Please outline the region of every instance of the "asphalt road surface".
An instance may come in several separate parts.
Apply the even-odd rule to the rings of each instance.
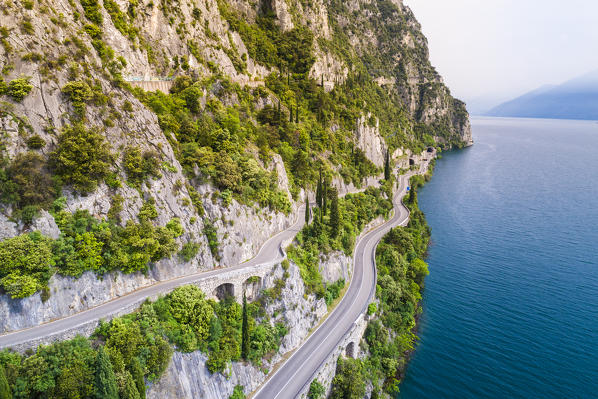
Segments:
[[[295,398],[310,384],[319,368],[326,360],[367,307],[374,295],[376,283],[375,252],[378,243],[391,228],[398,226],[405,226],[409,219],[409,211],[402,203],[410,177],[417,173],[412,171],[399,177],[399,186],[394,197],[394,216],[383,225],[369,232],[359,240],[355,248],[353,276],[349,287],[342,300],[325,321],[260,388],[252,398],[257,399],[280,399]],[[428,161],[420,166],[419,173],[423,173],[427,167]]]

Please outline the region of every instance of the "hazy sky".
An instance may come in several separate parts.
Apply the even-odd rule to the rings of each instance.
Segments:
[[[557,84],[598,68],[598,0],[403,0],[410,6],[428,38],[432,62],[444,78],[454,95],[470,103],[474,109],[513,97],[546,84]]]

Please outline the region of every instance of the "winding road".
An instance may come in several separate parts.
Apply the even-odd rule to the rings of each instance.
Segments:
[[[304,206],[300,207],[296,222],[289,228],[275,235],[263,244],[255,257],[250,260],[236,266],[211,270],[159,282],[155,284],[116,298],[110,301],[64,318],[38,325],[30,328],[7,333],[0,336],[0,349],[14,346],[63,333],[84,325],[116,314],[123,309],[127,308],[148,298],[167,293],[180,286],[194,283],[227,272],[234,270],[242,269],[283,259],[284,256],[281,249],[283,243],[293,239],[304,225]]]
[[[417,172],[411,171],[399,177],[398,181],[399,185],[393,200],[395,213],[391,219],[379,227],[365,234],[358,242],[355,249],[353,275],[349,288],[341,301],[329,316],[289,358],[266,381],[254,394],[253,399],[278,399],[295,398],[308,387],[318,371],[352,327],[359,317],[365,310],[375,294],[376,280],[375,251],[378,243],[389,230],[397,226],[405,226],[409,219],[409,210],[402,204],[402,199],[405,195],[409,180]],[[418,173],[422,173],[428,168],[429,160],[420,165]]]
[[[358,242],[355,249],[353,275],[349,288],[341,301],[333,311],[325,320],[292,355],[270,377],[252,397],[262,399],[293,398],[299,395],[310,383],[320,367],[330,355],[366,308],[374,295],[376,283],[375,250],[379,241],[393,227],[406,225],[409,218],[409,211],[402,203],[410,177],[417,173],[424,173],[430,161],[420,164],[419,172],[411,171],[404,175],[399,176],[397,190],[393,200],[395,213],[391,219],[379,227],[365,234]],[[237,266],[212,270],[156,283],[92,308],[70,316],[26,329],[0,335],[0,349],[10,347],[60,334],[86,324],[117,314],[120,310],[141,302],[146,298],[168,293],[177,287],[206,279],[222,273],[266,263],[283,258],[282,244],[289,241],[300,231],[304,224],[304,207],[301,206],[297,220],[292,226],[269,239],[261,248],[254,258]]]

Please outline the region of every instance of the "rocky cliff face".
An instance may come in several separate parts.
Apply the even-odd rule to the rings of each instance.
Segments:
[[[13,299],[0,290],[0,333],[29,327],[81,311],[159,281],[221,266],[232,266],[253,257],[266,239],[293,223],[305,189],[313,191],[317,167],[327,167],[340,194],[357,191],[366,185],[377,185],[379,168],[367,173],[353,153],[357,147],[374,166],[382,167],[388,149],[399,162],[407,162],[404,154],[418,154],[430,141],[446,148],[472,144],[469,120],[464,104],[453,98],[428,59],[427,43],[411,11],[399,0],[320,0],[295,2],[286,0],[130,0],[3,0],[0,5],[0,183],[5,184],[11,165],[33,153],[41,164],[36,173],[60,188],[54,197],[64,197],[64,211],[86,210],[98,220],[117,219],[120,227],[137,221],[145,203],[153,202],[156,213],[150,223],[161,227],[178,217],[183,233],[175,239],[177,248],[189,243],[198,247],[187,261],[175,255],[151,262],[145,272],[128,273],[113,271],[100,275],[88,270],[77,278],[53,274],[46,290],[22,299]],[[57,150],[62,131],[77,124],[101,134],[111,154],[110,171],[90,192],[81,193],[55,176],[50,154]],[[171,396],[178,389],[184,397],[227,397],[238,382],[249,390],[265,375],[259,369],[235,364],[228,381],[205,372],[205,359],[202,354],[176,355],[165,378],[151,388],[150,397]],[[322,314],[322,303],[303,296],[299,274],[293,271],[276,309],[269,309],[287,319],[293,328],[274,361],[299,343]],[[37,214],[29,220],[19,217],[27,202],[12,199],[0,186],[0,241],[36,230],[55,240],[62,235],[50,202],[36,203]],[[134,183],[125,154],[131,148],[156,156],[158,167],[151,177]],[[326,282],[349,277],[350,258],[337,253],[321,262]],[[265,176],[261,183],[252,186],[250,199],[234,189],[227,174],[233,174],[237,185]],[[191,88],[189,96],[160,94],[150,98],[145,90],[179,93]],[[29,88],[19,91],[18,80],[28,81]],[[181,114],[193,107],[191,117]],[[283,197],[290,203],[285,213]],[[232,159],[218,163],[227,154]],[[348,173],[359,174],[351,181]]]

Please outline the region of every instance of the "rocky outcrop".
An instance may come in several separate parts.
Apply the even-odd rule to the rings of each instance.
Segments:
[[[379,120],[370,114],[363,116],[358,119],[355,134],[357,145],[364,153],[367,158],[378,167],[382,167],[384,164],[384,159],[386,148],[384,141],[379,132]]]

